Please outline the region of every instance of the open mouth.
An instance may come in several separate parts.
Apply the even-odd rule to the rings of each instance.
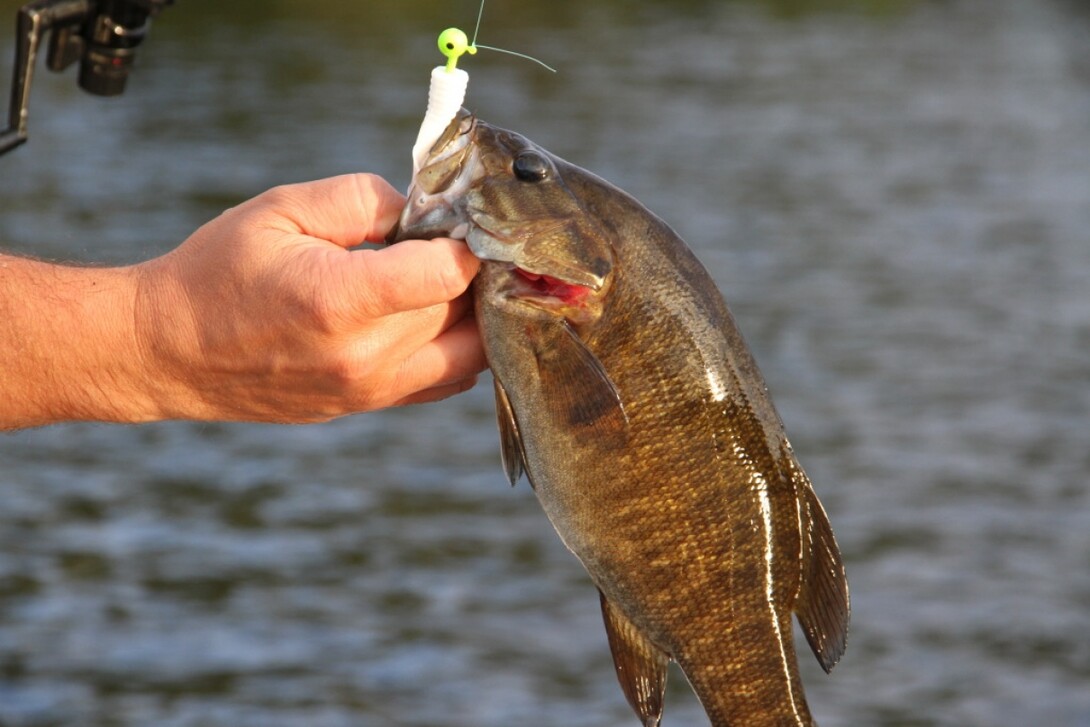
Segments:
[[[589,287],[564,281],[550,276],[534,273],[514,266],[510,292],[512,296],[531,300],[544,307],[581,307],[593,290]]]

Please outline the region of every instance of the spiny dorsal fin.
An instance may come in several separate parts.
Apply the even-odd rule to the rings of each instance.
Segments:
[[[663,711],[668,659],[667,655],[655,646],[599,591],[606,630],[619,682],[628,701],[643,723],[644,727],[659,727]]]
[[[514,486],[523,473],[525,460],[521,438],[511,405],[506,392],[498,379],[494,377],[497,422],[500,436],[501,448],[501,458],[504,470],[512,486]]]
[[[799,495],[803,500],[803,537],[807,555],[803,562],[802,581],[795,611],[806,638],[823,669],[830,672],[844,653],[850,618],[850,600],[847,580],[840,551],[827,516],[802,469],[795,468],[794,475]]]

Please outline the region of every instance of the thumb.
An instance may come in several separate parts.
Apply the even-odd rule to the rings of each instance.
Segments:
[[[342,247],[353,247],[365,241],[380,242],[394,225],[404,203],[404,197],[378,175],[361,173],[344,175],[320,180],[276,187],[254,198],[253,203],[269,205],[272,226],[288,231],[331,242]]]
[[[425,308],[454,300],[466,291],[480,266],[480,262],[463,242],[445,238],[432,240],[408,240],[380,249],[353,250],[340,279],[344,282],[340,295],[343,312],[357,319],[362,316],[368,318],[384,316],[405,311]]]

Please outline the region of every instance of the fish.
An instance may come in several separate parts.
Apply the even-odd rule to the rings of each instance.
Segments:
[[[513,486],[524,473],[554,529],[597,586],[608,643],[622,691],[644,727],[661,725],[668,663],[677,662],[714,727],[814,725],[799,673],[791,619],[794,614],[821,667],[828,673],[845,652],[851,605],[844,563],[827,515],[790,445],[763,378],[714,280],[674,230],[633,197],[603,179],[546,151],[518,133],[491,126],[463,108],[440,137],[412,181],[403,211],[388,241],[445,236],[464,240],[482,263],[472,285],[475,313],[494,383],[502,465]]]

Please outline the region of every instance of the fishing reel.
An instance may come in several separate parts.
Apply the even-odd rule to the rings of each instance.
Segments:
[[[102,96],[116,96],[123,92],[132,67],[136,49],[146,37],[152,19],[175,0],[37,0],[22,7],[17,17],[15,62],[8,125],[0,134],[0,155],[27,141],[29,98],[35,63],[44,37],[51,32],[46,63],[50,70],[60,72],[79,61],[78,85],[91,94]]]

